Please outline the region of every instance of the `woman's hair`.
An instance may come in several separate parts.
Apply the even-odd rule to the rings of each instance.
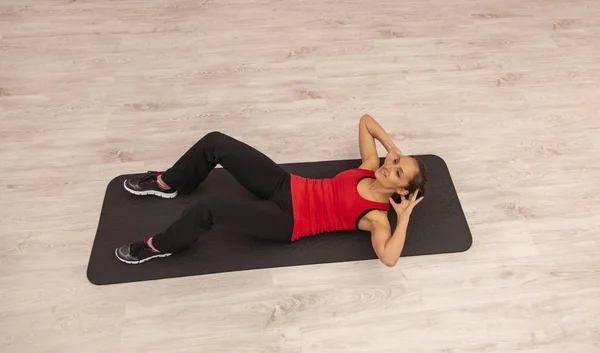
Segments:
[[[418,171],[416,175],[412,178],[408,185],[407,189],[411,195],[413,193],[419,188],[419,193],[417,194],[417,198],[424,196],[427,182],[428,178],[428,172],[426,167],[422,159],[416,156],[411,156],[417,163],[418,167]]]
[[[410,180],[408,185],[406,188],[409,193],[407,196],[413,194],[419,188],[419,192],[417,195],[417,199],[425,195],[426,184],[428,179],[428,172],[426,167],[422,159],[416,156],[410,156],[417,162],[418,170],[414,177]],[[395,202],[400,203],[402,196],[395,192],[392,196]]]

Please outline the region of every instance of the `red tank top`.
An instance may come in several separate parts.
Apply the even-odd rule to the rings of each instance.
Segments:
[[[391,206],[387,203],[376,202],[365,199],[358,193],[357,186],[360,180],[366,177],[374,178],[374,172],[366,169],[355,168],[338,173],[334,178],[320,179],[314,179],[306,178],[291,174],[291,189],[294,219],[294,227],[291,241],[307,236],[326,232],[342,230],[353,230],[357,229],[360,218],[370,211],[376,209],[388,211]]]

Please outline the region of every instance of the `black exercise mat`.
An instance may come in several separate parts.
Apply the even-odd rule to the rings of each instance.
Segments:
[[[194,203],[207,191],[222,190],[224,197],[231,193],[237,197],[256,198],[247,191],[224,169],[217,167],[192,195],[180,196],[173,199],[163,199],[153,196],[134,196],[124,190],[123,182],[130,175],[122,175],[111,181],[108,186],[87,271],[88,278],[92,283],[100,285],[245,270],[300,265],[376,259],[368,233],[360,231],[332,232],[304,238],[292,243],[281,243],[259,240],[239,232],[234,233],[216,226],[207,234],[200,238],[194,247],[185,253],[136,265],[127,265],[118,260],[114,253],[115,248],[127,242],[140,239],[164,229],[183,212],[185,208]],[[423,159],[429,170],[429,180],[426,197],[413,211],[402,256],[410,256],[458,252],[468,250],[472,243],[472,237],[447,167],[440,157],[433,155],[422,155]],[[286,164],[282,164],[283,168],[294,174],[315,178],[331,177],[341,171],[359,166],[361,160],[343,160]],[[396,222],[395,213],[391,207],[389,217],[393,230]]]

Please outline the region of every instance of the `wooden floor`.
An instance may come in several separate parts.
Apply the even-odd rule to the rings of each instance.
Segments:
[[[0,352],[265,352],[274,353],[351,352],[388,353],[446,352],[600,352],[600,51],[600,3],[596,0],[377,0],[373,1],[213,0],[199,1],[122,0],[2,0],[0,7],[0,316]],[[460,254],[404,258],[392,269],[372,261],[254,271],[99,287],[87,282],[86,269],[107,182],[117,175],[167,167],[203,134],[216,129],[244,140],[282,163],[358,157],[357,126],[360,115],[367,112],[376,117],[406,153],[437,154],[447,160],[475,239],[472,249]]]

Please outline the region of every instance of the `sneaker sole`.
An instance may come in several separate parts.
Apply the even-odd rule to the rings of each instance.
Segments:
[[[159,254],[155,255],[139,261],[131,261],[125,260],[118,256],[118,249],[115,249],[115,256],[121,261],[128,264],[140,264],[149,260],[156,258],[163,258],[172,255],[171,253]]]
[[[123,185],[126,190],[130,193],[139,196],[153,195],[159,197],[168,199],[173,198],[177,196],[177,192],[171,193],[164,193],[157,191],[152,190],[144,191],[136,191],[129,188],[127,186],[125,181]]]

